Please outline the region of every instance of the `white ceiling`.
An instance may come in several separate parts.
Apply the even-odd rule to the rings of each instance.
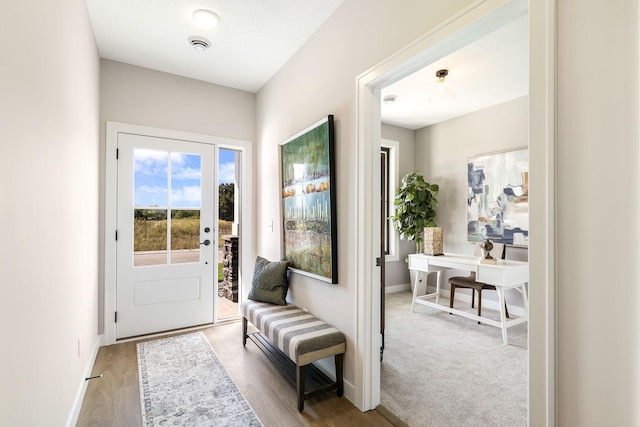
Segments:
[[[99,51],[101,57],[255,93],[269,80],[341,4],[344,0],[86,0]],[[215,28],[206,30],[198,26],[191,16],[196,9],[209,9],[220,16],[220,22]],[[211,47],[205,52],[196,52],[187,41],[192,36],[204,37],[211,42]]]
[[[511,100],[528,94],[528,17],[525,15],[422,69],[383,89],[381,93],[381,98],[391,94],[397,96],[397,100],[391,104],[382,103],[381,112],[383,122],[414,130]],[[428,98],[436,89],[436,71],[447,68],[449,73],[445,80],[453,87],[455,99],[448,103],[431,103]]]
[[[272,77],[341,4],[344,0],[86,0],[100,56],[109,59],[255,93]],[[524,16],[382,90],[382,97],[391,94],[398,96],[394,104],[382,104],[382,121],[410,129],[416,129],[526,95],[528,91],[528,17]],[[443,67],[449,70],[447,81],[453,86],[456,96],[450,104],[433,104],[427,100],[435,85],[435,72]],[[212,10],[221,17],[220,23],[213,29],[201,29],[192,18],[193,11],[202,8]],[[206,52],[196,52],[188,41],[193,36],[206,38],[212,45]]]

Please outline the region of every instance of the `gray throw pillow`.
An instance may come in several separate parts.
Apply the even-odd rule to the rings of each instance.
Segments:
[[[286,305],[286,296],[288,289],[287,269],[288,271],[289,261],[281,261],[273,262],[258,256],[255,263],[253,280],[251,289],[248,296],[249,299],[257,301],[281,305]]]

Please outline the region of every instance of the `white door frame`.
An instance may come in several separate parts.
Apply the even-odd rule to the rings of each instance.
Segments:
[[[116,154],[118,133],[128,133],[170,139],[191,141],[215,145],[219,148],[227,148],[241,151],[243,155],[241,170],[241,181],[242,185],[241,198],[240,222],[242,239],[241,266],[239,277],[239,283],[247,283],[251,276],[252,221],[250,212],[253,212],[251,199],[252,189],[252,143],[249,141],[150,127],[114,122],[106,122],[105,194],[104,213],[104,315],[105,335],[102,345],[108,345],[116,343],[116,328],[114,316],[116,309],[116,244],[115,240],[116,224],[117,188],[117,163]]]
[[[357,283],[357,322],[355,380],[356,388],[355,405],[363,411],[374,409],[380,402],[380,336],[377,326],[380,320],[379,270],[375,265],[379,244],[379,218],[374,183],[379,182],[380,170],[377,157],[380,149],[380,89],[418,70],[510,20],[528,6],[526,0],[479,0],[357,78],[357,212],[356,268],[352,279]],[[530,265],[529,374],[529,425],[555,425],[555,202],[555,110],[556,0],[540,0],[529,3],[530,111],[529,123],[530,177]]]

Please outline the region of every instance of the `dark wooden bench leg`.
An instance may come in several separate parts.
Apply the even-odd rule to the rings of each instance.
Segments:
[[[244,317],[243,316],[242,321],[243,327],[242,325],[243,331],[243,346],[246,346],[247,337],[248,337],[247,333],[248,325],[248,320]]]
[[[482,290],[480,289],[478,289],[478,316],[481,317],[481,313],[482,297]],[[479,322],[478,320],[478,324],[481,324],[480,320]],[[472,292],[474,292],[473,290],[472,288]]]
[[[296,378],[298,397],[298,408],[299,412],[302,412],[304,408],[305,392],[305,370],[306,366],[296,365],[297,369],[296,368],[297,373]]]
[[[338,397],[342,397],[344,390],[343,368],[344,360],[344,353],[338,354],[334,356],[335,362],[336,375],[337,395]]]

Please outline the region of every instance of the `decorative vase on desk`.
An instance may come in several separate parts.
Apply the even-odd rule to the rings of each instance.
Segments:
[[[423,232],[424,238],[424,254],[429,255],[443,255],[443,229],[440,227],[425,227]]]
[[[493,248],[493,243],[488,239],[480,245],[480,247],[482,251],[482,256],[480,260],[480,263],[489,264],[497,264],[497,262],[495,258],[491,256],[491,251]]]

